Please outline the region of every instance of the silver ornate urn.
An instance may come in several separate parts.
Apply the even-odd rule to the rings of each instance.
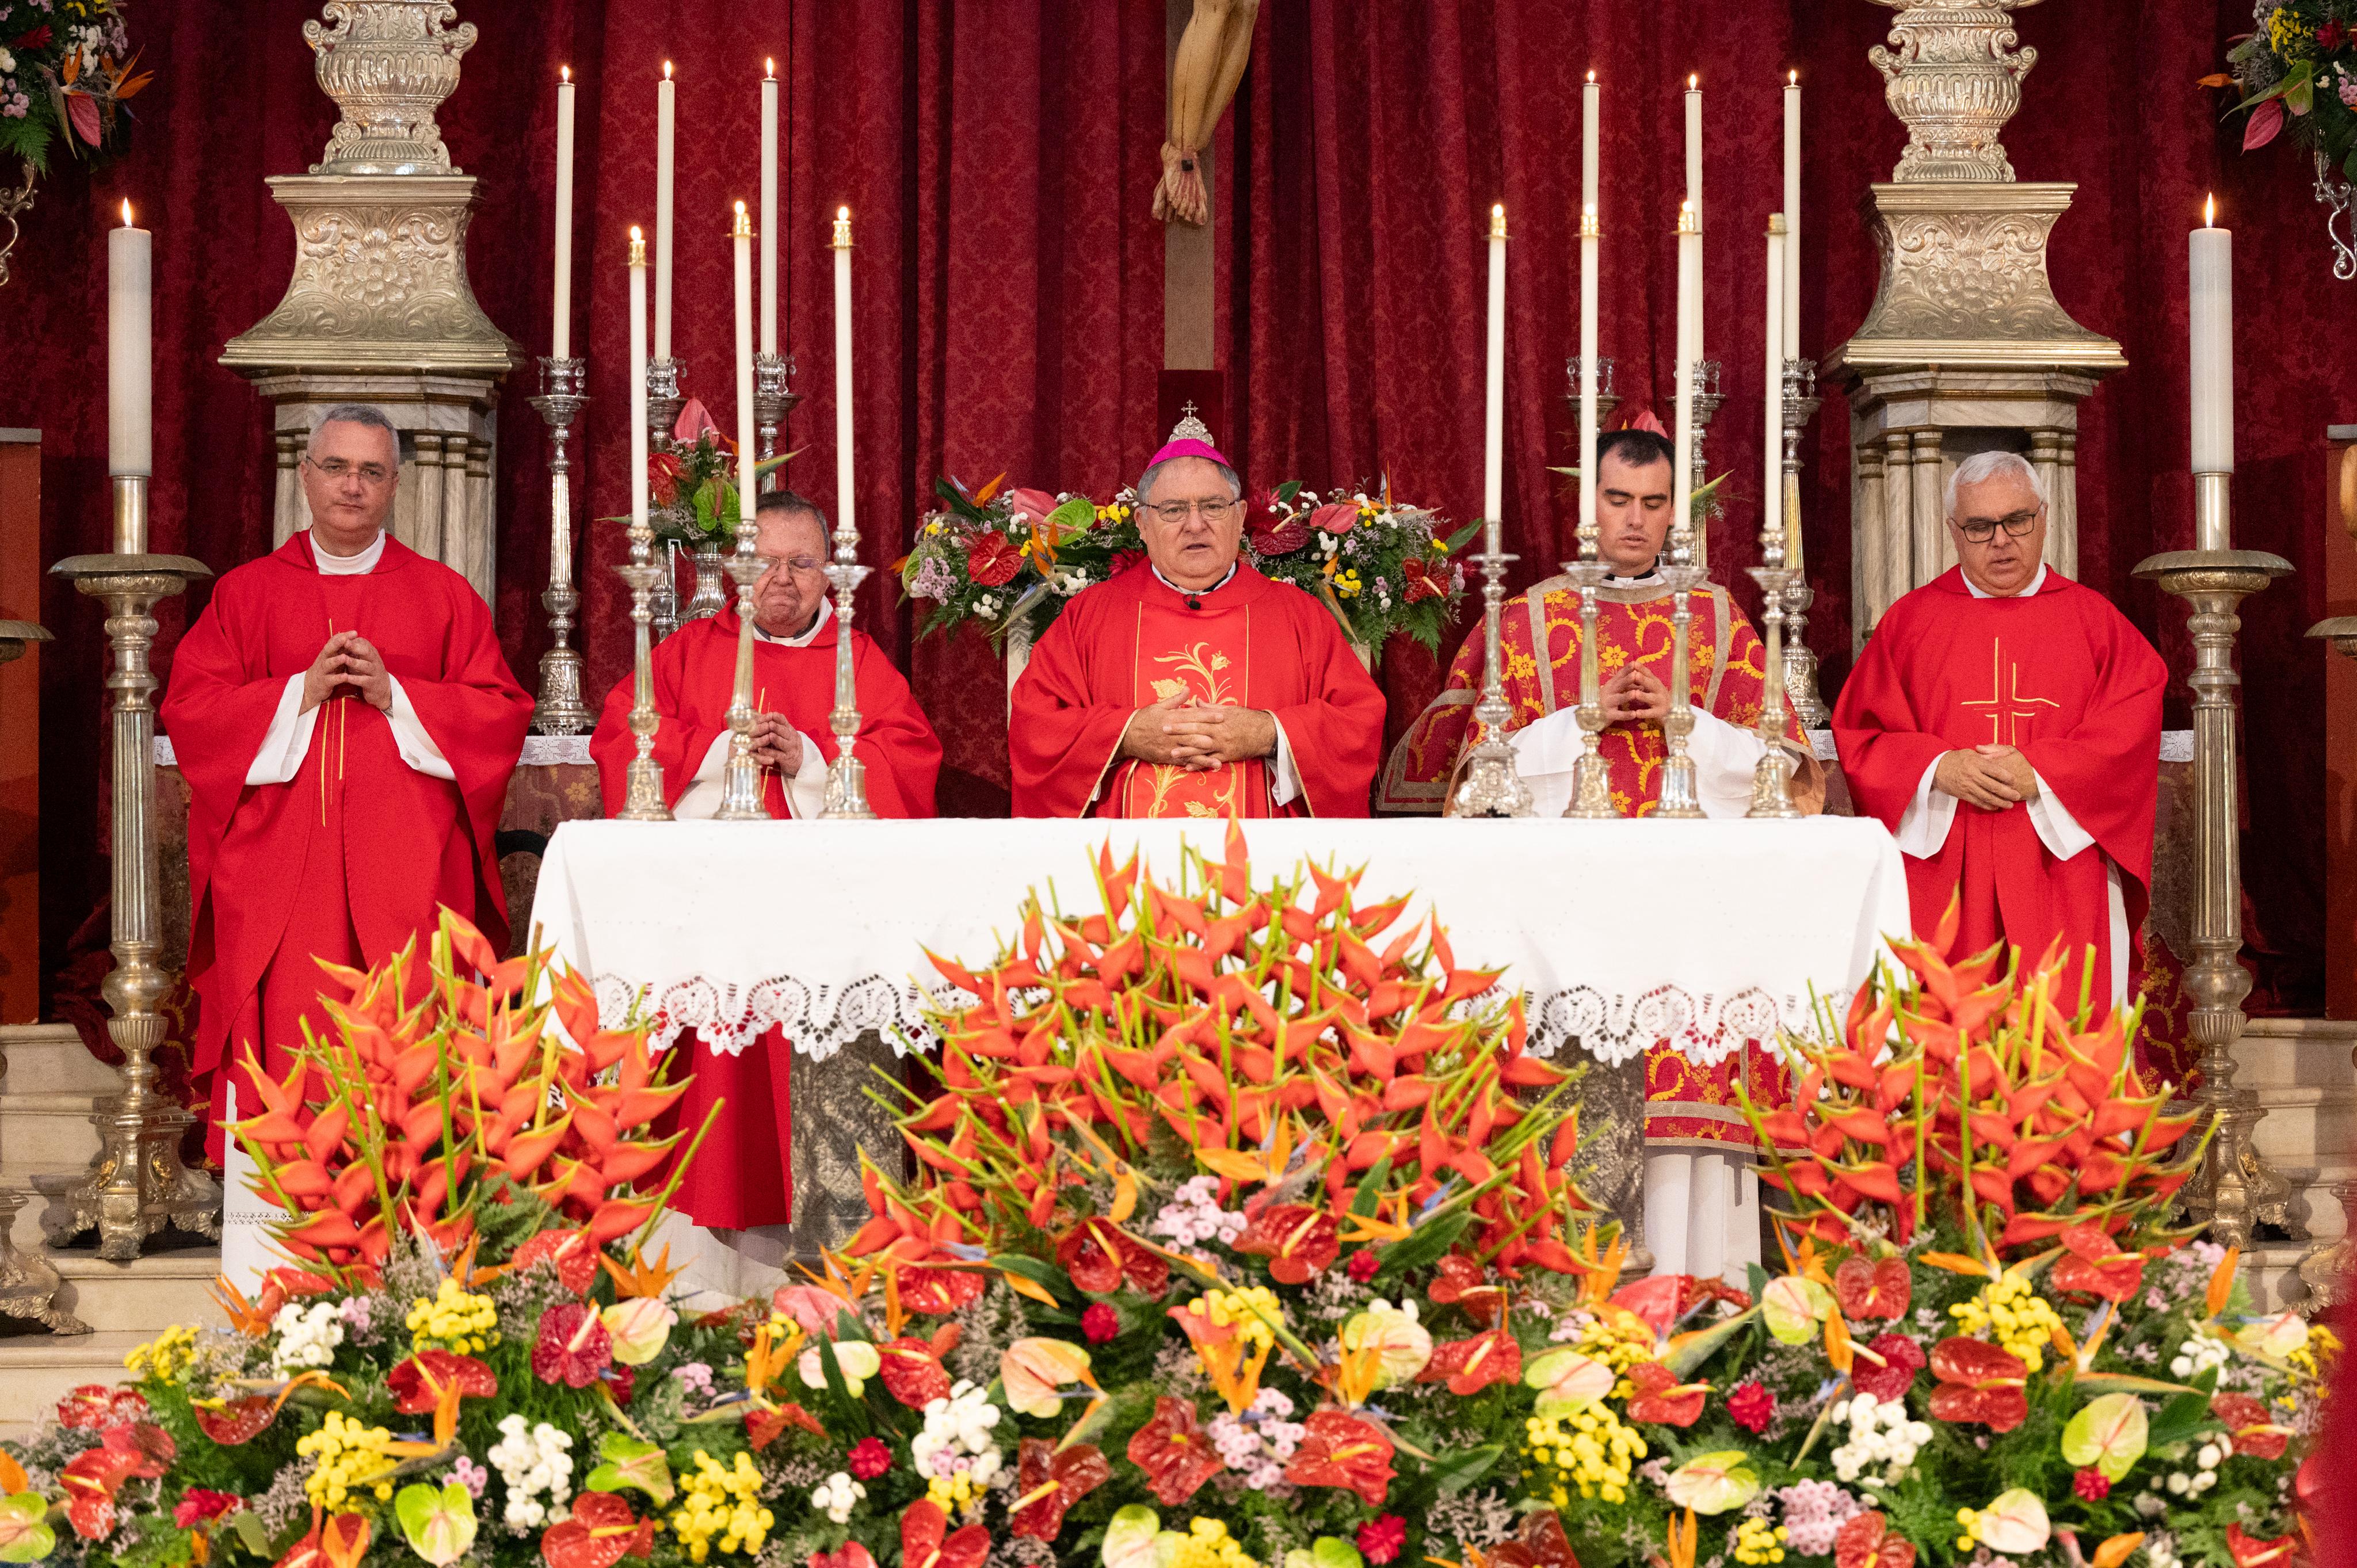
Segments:
[[[2020,105],[2020,81],[2038,61],[2035,48],[2018,48],[2010,12],[2039,4],[2040,0],[1872,0],[1898,11],[1889,39],[1893,48],[1873,47],[1867,57],[1886,80],[1886,102],[1910,131],[1910,139],[1893,173],[1893,181],[2011,182],[2015,177],[1998,135]]]
[[[457,173],[439,135],[435,113],[459,83],[460,59],[477,41],[478,30],[471,22],[446,31],[457,14],[449,0],[328,0],[320,21],[305,21],[303,35],[315,52],[318,85],[343,111],[320,164],[312,166],[312,174],[393,175]]]

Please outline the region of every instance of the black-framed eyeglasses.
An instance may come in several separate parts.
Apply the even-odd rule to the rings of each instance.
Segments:
[[[393,478],[393,471],[382,465],[372,463],[353,464],[345,459],[335,457],[323,460],[312,458],[307,455],[304,459],[329,481],[337,481],[355,474],[366,484],[371,487],[382,486]]]
[[[2015,511],[1995,520],[1977,519],[1959,523],[1960,533],[1973,543],[1986,543],[1992,541],[2000,527],[2008,537],[2018,538],[2030,534],[2045,507],[2041,505]]]

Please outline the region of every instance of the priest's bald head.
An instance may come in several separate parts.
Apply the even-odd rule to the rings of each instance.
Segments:
[[[1197,592],[1215,587],[1230,575],[1237,558],[1243,529],[1242,484],[1235,469],[1205,441],[1181,438],[1164,446],[1143,473],[1136,488],[1138,528],[1151,563],[1173,586]]]
[[[1963,575],[1973,586],[1994,597],[2012,597],[2027,589],[2040,570],[2048,530],[2047,498],[2036,468],[2018,453],[1992,450],[1965,458],[1953,472],[1946,486],[1946,521]]]
[[[793,491],[782,489],[763,494],[757,506],[756,550],[763,571],[754,589],[754,620],[759,630],[773,638],[798,638],[811,629],[826,594],[828,521],[816,504]]]
[[[331,407],[311,434],[302,467],[304,489],[310,514],[312,543],[325,553],[340,557],[357,554],[374,542],[392,510],[397,490],[400,468],[398,437],[391,420],[377,407],[356,403]]]

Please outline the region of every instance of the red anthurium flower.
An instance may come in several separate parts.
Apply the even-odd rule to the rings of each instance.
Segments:
[[[135,1389],[87,1383],[78,1387],[58,1402],[57,1412],[59,1424],[73,1429],[102,1431],[138,1420],[148,1413],[147,1401]]]
[[[281,1407],[279,1401],[264,1395],[252,1395],[231,1401],[218,1410],[202,1405],[194,1406],[191,1411],[200,1430],[211,1442],[223,1446],[240,1446],[270,1427]]]
[[[474,1358],[440,1349],[429,1349],[418,1353],[398,1364],[388,1376],[388,1386],[401,1412],[414,1414],[432,1411],[440,1403],[446,1390],[455,1384],[463,1397],[489,1398],[497,1395],[499,1384],[495,1374],[488,1365]]]
[[[655,505],[667,507],[677,503],[679,484],[684,474],[684,466],[678,455],[673,452],[661,452],[651,455],[649,461],[651,498]]]
[[[1022,552],[1002,532],[992,529],[977,535],[968,547],[968,573],[974,583],[985,587],[1003,586],[1013,580],[1022,567]]]
[[[1949,1337],[1933,1348],[1929,1364],[1939,1382],[1931,1398],[1931,1413],[1934,1420],[1954,1423],[1979,1423],[2000,1434],[2017,1428],[2028,1416],[2027,1367],[2020,1359],[1995,1346],[1964,1337]]]
[[[1164,1260],[1107,1221],[1092,1218],[1074,1226],[1059,1242],[1057,1258],[1077,1288],[1091,1294],[1109,1294],[1120,1288],[1125,1280],[1148,1297],[1160,1297],[1168,1288],[1168,1265]]]
[[[1011,1534],[1053,1542],[1070,1506],[1111,1478],[1111,1467],[1097,1446],[1084,1444],[1060,1450],[1042,1438],[1025,1438],[1020,1442],[1017,1492],[1010,1507]]]
[[[1446,1380],[1452,1392],[1468,1397],[1494,1383],[1518,1381],[1522,1376],[1523,1361],[1518,1341],[1501,1326],[1474,1337],[1434,1346],[1429,1361],[1415,1378],[1420,1383]]]
[[[134,1477],[151,1478],[162,1476],[176,1455],[176,1444],[163,1428],[145,1423],[109,1428],[99,1447],[86,1450],[70,1460],[59,1477],[68,1498],[68,1518],[77,1534],[86,1540],[99,1540],[112,1533],[116,1522],[115,1498],[124,1484]]]
[[[1518,1538],[1500,1545],[1491,1555],[1491,1562],[1499,1568],[1578,1568],[1578,1563],[1563,1529],[1559,1516],[1551,1509],[1529,1515]]]
[[[185,1530],[209,1523],[243,1507],[243,1499],[238,1494],[190,1487],[174,1508],[174,1520],[177,1527]]]
[[[590,1387],[611,1360],[611,1337],[594,1308],[579,1303],[564,1303],[546,1310],[540,1320],[538,1337],[531,1359],[534,1376],[546,1384],[564,1383],[577,1390]]]
[[[1450,1253],[1440,1260],[1427,1295],[1437,1305],[1460,1305],[1479,1321],[1486,1322],[1494,1316],[1504,1296],[1501,1288],[1487,1283],[1483,1267],[1472,1259],[1458,1253]]]
[[[1674,1372],[1661,1362],[1643,1362],[1630,1367],[1626,1372],[1634,1391],[1626,1406],[1631,1420],[1680,1427],[1690,1426],[1703,1412],[1709,1384],[1680,1384]]]
[[[1353,1490],[1371,1508],[1380,1508],[1394,1474],[1392,1464],[1395,1445],[1381,1429],[1367,1422],[1331,1409],[1314,1412],[1306,1421],[1307,1433],[1284,1473],[1284,1479],[1295,1485],[1330,1487]]]
[[[597,1250],[585,1232],[568,1230],[538,1231],[515,1249],[511,1259],[511,1265],[521,1270],[544,1261],[553,1262],[559,1279],[565,1288],[577,1294],[586,1293],[598,1277]]]
[[[1844,1316],[1852,1321],[1900,1318],[1908,1312],[1911,1299],[1911,1283],[1907,1261],[1895,1255],[1875,1262],[1855,1255],[1844,1260],[1835,1273],[1834,1292]]]
[[[625,1556],[646,1558],[650,1553],[656,1521],[637,1520],[628,1500],[617,1492],[582,1492],[573,1499],[570,1518],[548,1529],[542,1537],[542,1554],[549,1568],[611,1568]]]
[[[756,1452],[763,1450],[791,1425],[823,1438],[826,1434],[823,1425],[799,1403],[788,1402],[770,1409],[749,1406],[745,1410],[744,1423],[749,1446]]]
[[[1333,1216],[1323,1210],[1298,1204],[1274,1204],[1262,1210],[1232,1244],[1236,1251],[1270,1258],[1269,1272],[1277,1282],[1301,1285],[1333,1263],[1340,1254],[1339,1230]]]
[[[928,1316],[949,1316],[980,1296],[985,1286],[985,1275],[970,1270],[903,1268],[899,1273],[901,1305],[909,1311]]]
[[[2226,1541],[2236,1568],[2287,1568],[2297,1544],[2296,1538],[2288,1535],[2270,1541],[2255,1538],[2244,1532],[2239,1523],[2229,1523],[2226,1531]]]
[[[1612,1305],[1622,1307],[1643,1321],[1658,1336],[1666,1334],[1680,1312],[1687,1275],[1653,1275],[1620,1288],[1610,1297]]]
[[[1925,1357],[1916,1343],[1901,1335],[1885,1332],[1853,1348],[1855,1358],[1850,1375],[1854,1388],[1886,1402],[1902,1398],[1911,1389],[1916,1375],[1926,1364]]]
[[[2115,1302],[2125,1301],[2141,1287],[2145,1259],[2136,1251],[2122,1252],[2099,1223],[2083,1222],[2063,1230],[2059,1237],[2067,1252],[2055,1262],[2050,1280],[2058,1290],[2089,1293]]]
[[[876,1561],[866,1547],[856,1540],[847,1541],[842,1548],[831,1552],[823,1549],[813,1552],[805,1568],[877,1568]]]
[[[1443,567],[1437,571],[1422,558],[1411,556],[1403,563],[1403,574],[1405,583],[1405,602],[1412,605],[1424,599],[1446,596],[1451,575],[1448,568]]]
[[[2274,1422],[2265,1402],[2248,1394],[2229,1391],[2216,1394],[2211,1401],[2212,1412],[2228,1426],[2235,1453],[2264,1460],[2279,1459],[2286,1450],[2290,1434],[2289,1429]]]
[[[1889,1533],[1888,1520],[1881,1512],[1871,1510],[1853,1515],[1837,1532],[1835,1544],[1835,1568],[1913,1568],[1917,1549],[1907,1540]]]
[[[947,1531],[947,1518],[942,1509],[929,1499],[920,1498],[904,1511],[901,1521],[904,1568],[981,1568],[990,1553],[990,1539],[986,1529],[979,1524],[966,1526],[952,1534]]]
[[[948,1399],[952,1380],[930,1346],[925,1340],[905,1337],[878,1347],[881,1380],[893,1397],[909,1408],[921,1410],[934,1399]]]
[[[1154,1417],[1131,1438],[1126,1450],[1128,1458],[1147,1475],[1150,1489],[1166,1507],[1176,1507],[1187,1501],[1206,1482],[1223,1468],[1225,1463],[1199,1423],[1192,1402],[1165,1396],[1157,1399]]]

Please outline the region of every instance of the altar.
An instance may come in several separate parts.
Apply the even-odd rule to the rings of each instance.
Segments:
[[[896,1054],[926,1047],[925,998],[954,995],[926,954],[977,964],[995,954],[1028,887],[1075,917],[1096,908],[1092,866],[1101,845],[1175,876],[1183,843],[1219,855],[1222,822],[940,820],[890,822],[565,822],[549,841],[533,906],[533,940],[595,981],[607,1024],[643,1015],[661,1042],[685,1040],[694,1072],[745,1051],[771,1028],[794,1044],[793,1230],[699,1248],[694,1281],[715,1289],[754,1289],[788,1260],[839,1240],[867,1215],[859,1193],[858,1152],[897,1159],[898,1135],[866,1088]],[[1304,858],[1331,871],[1363,868],[1362,901],[1414,894],[1410,918],[1438,917],[1461,962],[1501,970],[1500,987],[1526,994],[1532,1051],[1584,1056],[1593,1066],[1582,1090],[1592,1197],[1636,1221],[1649,1193],[1668,1208],[1649,1229],[1662,1266],[1686,1267],[1685,1207],[1705,1208],[1689,1150],[1644,1156],[1641,1140],[1646,1047],[1665,1040],[1698,1061],[1716,1062],[1748,1041],[1815,1030],[1818,1004],[1840,1010],[1908,920],[1905,880],[1895,842],[1873,821],[1821,817],[1791,822],[1518,820],[1262,821],[1245,830],[1257,879],[1291,875]]]

